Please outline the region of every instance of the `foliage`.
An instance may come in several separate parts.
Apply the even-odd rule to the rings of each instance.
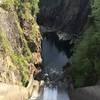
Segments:
[[[16,54],[12,54],[11,57],[13,62],[17,67],[18,65],[18,71],[19,69],[22,79],[21,77],[23,85],[25,86],[27,82],[27,81],[29,78],[28,67],[28,63],[24,56],[22,55]]]
[[[20,37],[22,44],[22,55],[18,54],[15,53],[15,54],[11,56],[13,60],[17,67],[18,65],[19,67],[19,68],[22,78],[22,82],[24,86],[26,85],[28,78],[29,75],[28,70],[28,63],[31,62],[32,58],[32,54],[28,46],[27,40],[25,38],[23,34],[23,30],[20,25],[19,22],[19,20],[16,20],[16,23],[19,31]]]
[[[23,45],[22,52],[26,52],[22,54],[24,55],[16,54],[13,50],[11,44],[7,37],[5,32],[1,31],[0,32],[0,47],[1,45],[0,49],[2,50],[2,54],[7,55],[9,55],[11,57],[12,61],[14,64],[15,66],[16,64],[16,68],[20,70],[21,78],[22,76],[22,81],[23,85],[25,85],[28,79],[28,60],[29,62],[32,58],[31,53],[28,47],[28,44],[27,46],[25,39],[23,42],[24,44]],[[11,66],[12,68],[11,69],[13,70],[13,66]],[[24,37],[23,38],[24,40]]]
[[[29,13],[25,15],[29,16],[31,15],[35,17],[38,12],[39,12],[39,8],[38,3],[39,5],[39,0],[32,0],[26,1],[22,0],[18,0],[16,3],[17,7],[18,5],[19,13],[21,14],[25,14],[25,12]]]
[[[94,0],[94,3],[92,5],[92,10],[93,8],[92,13],[93,18],[94,16],[94,21],[96,25],[96,26],[99,30],[100,24],[100,15],[99,17],[100,13],[100,0]]]
[[[39,0],[30,0],[31,6],[32,14],[35,15],[39,12],[39,6],[38,8]]]
[[[15,2],[15,0],[3,0],[3,4],[1,5],[4,9],[9,10],[14,6]]]
[[[30,50],[35,48],[33,47],[30,48],[28,44],[30,43],[30,41],[34,44],[36,33],[39,31],[37,31],[38,29],[37,28],[38,24],[37,26],[35,17],[39,10],[38,6],[39,0],[30,0],[26,1],[22,0],[18,0],[16,3],[16,6],[18,6],[17,10],[18,10],[17,14],[18,12],[19,21],[17,21],[17,24],[20,34],[22,42],[22,57],[18,56],[18,53],[17,56],[12,57],[14,58],[16,57],[20,60],[17,60],[18,64],[19,62],[22,77],[22,81],[24,84],[24,86],[27,81],[26,79],[28,79],[28,75],[27,77],[28,74],[27,71],[28,73],[27,64],[24,62],[31,62],[32,58],[32,52]],[[20,27],[20,24],[18,22],[22,22],[20,21],[24,20],[28,23],[30,24],[30,29],[31,29],[29,34],[28,39],[25,38],[23,32],[24,34],[25,29],[22,27]],[[16,62],[16,60],[14,61]]]
[[[6,52],[12,53],[12,51],[13,53],[12,48],[9,41],[5,32],[3,32],[0,28],[0,43],[1,49],[4,49],[1,51],[8,53]]]
[[[100,0],[94,0],[94,1],[91,6],[92,8],[92,15],[91,13],[92,19],[92,23],[91,25],[91,21],[89,27],[84,34],[83,38],[82,39],[79,44],[75,47],[74,52],[72,59],[72,76],[75,81],[75,86],[78,87],[92,85],[96,84],[96,83],[100,77],[100,27],[99,29],[100,25],[100,15],[99,17],[100,11]]]
[[[24,86],[26,84],[29,77],[29,73],[28,64],[29,63],[32,61],[32,53],[30,49],[29,44],[30,42],[34,44],[35,38],[36,35],[39,31],[37,27],[38,26],[36,22],[36,15],[39,11],[39,7],[38,6],[39,0],[3,0],[2,6],[1,4],[0,6],[3,8],[8,11],[10,11],[15,12],[16,10],[15,22],[16,26],[18,30],[19,31],[15,31],[18,32],[13,34],[18,34],[19,38],[21,43],[20,52],[18,51],[16,52],[14,51],[12,46],[9,40],[6,32],[3,31],[5,30],[0,30],[0,55],[4,55],[1,53],[3,53],[11,57],[12,62],[15,66],[20,72],[22,78],[22,82]],[[24,20],[28,23],[30,24],[30,29],[31,29],[29,34],[30,34],[28,39],[26,39],[26,38],[23,33],[24,33],[25,30],[24,29],[21,25],[22,22],[23,24],[22,20]],[[17,15],[18,13],[18,17]],[[32,49],[34,49],[33,47]]]

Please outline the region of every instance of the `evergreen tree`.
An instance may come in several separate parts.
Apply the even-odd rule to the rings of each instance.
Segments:
[[[91,85],[97,84],[96,83],[98,80],[100,76],[100,15],[99,17],[100,13],[100,0],[94,0],[91,4],[92,9],[91,18],[90,22],[89,27],[84,34],[84,35],[80,42],[75,48],[74,53],[72,59],[73,64],[72,65],[72,76],[75,81],[75,85],[78,87]]]

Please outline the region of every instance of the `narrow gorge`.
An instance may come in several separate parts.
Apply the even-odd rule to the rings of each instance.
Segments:
[[[99,92],[100,90],[100,60],[99,62],[100,56],[100,52],[99,54],[100,48],[100,33],[99,24],[100,19],[99,14],[100,10],[99,5],[100,7],[100,0],[0,0],[0,100],[100,100],[100,96]]]
[[[73,51],[72,50],[76,42],[82,34],[82,32],[84,29],[85,25],[86,25],[88,20],[88,16],[90,12],[90,8],[89,1],[87,0],[82,1],[78,0],[63,0],[65,1],[57,0],[51,0],[53,1],[45,0],[40,0],[39,7],[40,7],[40,11],[37,16],[37,21],[40,27],[40,32],[41,30],[43,40],[42,41],[42,56],[43,60],[42,65],[42,72],[40,75],[41,78],[46,81],[46,86],[45,86],[43,91],[42,96],[40,96],[39,100],[69,100],[69,96],[67,96],[71,93],[69,92],[74,86],[73,80],[70,72],[71,70],[71,57],[73,53]]]

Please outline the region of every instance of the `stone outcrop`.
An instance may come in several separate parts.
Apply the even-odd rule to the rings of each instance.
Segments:
[[[82,88],[76,90],[71,93],[71,100],[100,100],[100,86],[98,85],[99,86],[94,86]]]
[[[37,73],[38,75],[38,70],[34,70],[34,67],[33,70],[31,69],[30,79],[28,84],[26,88],[20,85],[14,85],[10,84],[0,83],[0,100],[27,100],[33,95],[35,98],[38,97],[40,88],[44,85],[44,81],[40,81],[40,82],[36,80],[33,79],[34,74],[36,74]]]
[[[27,100],[32,96],[30,95],[34,95],[35,98],[38,97],[39,93],[39,90],[41,86],[39,81],[33,80],[32,84],[30,88],[29,87],[27,88],[20,86],[16,85],[12,85],[8,84],[0,83],[0,100]]]
[[[42,60],[40,52],[35,52],[31,55],[33,56],[33,60],[35,65],[43,63],[42,62]]]

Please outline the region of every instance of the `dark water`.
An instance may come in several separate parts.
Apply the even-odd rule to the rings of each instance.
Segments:
[[[51,75],[55,74],[59,76],[60,74],[60,77],[63,73],[63,67],[68,61],[68,59],[66,55],[63,51],[61,52],[56,48],[55,44],[54,44],[47,40],[46,36],[43,40],[42,45],[42,54],[43,60],[44,72],[50,76],[53,76]]]

